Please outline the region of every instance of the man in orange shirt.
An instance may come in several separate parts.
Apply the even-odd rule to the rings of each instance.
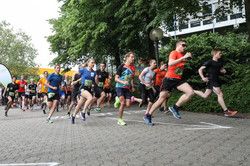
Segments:
[[[47,92],[48,88],[45,84],[45,82],[48,76],[48,72],[46,71],[44,71],[44,77],[40,79],[37,86],[39,87],[39,84],[41,84],[41,90],[40,90],[42,94],[43,100],[42,106],[41,107],[43,111],[44,114],[46,114],[45,108],[46,109],[47,96]]]
[[[176,43],[176,50],[171,52],[169,56],[168,69],[168,70],[162,83],[160,95],[159,99],[154,103],[149,112],[150,113],[146,115],[146,121],[148,125],[154,125],[151,121],[151,116],[153,113],[161,104],[167,98],[169,98],[170,94],[169,94],[173,88],[175,88],[180,91],[185,93],[179,98],[179,99],[176,104],[170,107],[169,108],[169,109],[173,114],[175,118],[180,119],[181,119],[181,117],[178,112],[178,108],[192,98],[194,94],[194,90],[193,89],[189,84],[182,80],[182,76],[186,59],[192,57],[191,53],[189,52],[188,51],[185,55],[184,52],[187,46],[186,41],[182,40],[181,40],[177,42]]]
[[[160,93],[160,89],[162,82],[162,81],[165,76],[167,72],[166,68],[167,66],[166,62],[161,61],[163,62],[160,63],[160,67],[154,70],[155,74],[155,80],[154,89],[156,90],[155,97],[156,98],[158,97]],[[159,110],[161,111],[168,112],[167,108],[166,107],[166,100],[164,100],[164,101],[161,105],[160,109]]]

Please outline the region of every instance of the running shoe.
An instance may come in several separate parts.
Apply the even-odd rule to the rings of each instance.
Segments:
[[[151,116],[152,115],[148,114],[144,116],[144,119],[147,125],[154,125],[154,124],[151,120]]]
[[[116,95],[114,106],[116,108],[118,108],[119,104],[119,99]]]
[[[46,121],[48,123],[53,123],[53,121],[49,118],[47,118]]]
[[[22,110],[23,111],[25,111],[24,107]]]
[[[96,107],[95,110],[97,112],[101,112],[101,108],[100,107]]]
[[[124,119],[119,119],[117,123],[117,124],[123,126],[127,124],[122,120]]]
[[[164,107],[160,107],[159,110],[160,111],[164,111]]]
[[[7,112],[5,112],[5,117],[8,117]]]
[[[174,117],[178,119],[181,119],[181,117],[178,112],[178,109],[176,109],[172,106],[168,108],[169,110],[170,111],[171,111]]]
[[[107,104],[110,108],[111,105],[110,102],[107,102]]]
[[[80,116],[83,121],[85,121],[86,120],[85,115],[85,113],[81,112],[80,111]]]
[[[92,110],[88,108],[87,111],[87,115],[90,116],[90,111]]]
[[[46,114],[46,112],[47,111],[43,110],[43,113]]]
[[[75,118],[72,113],[71,118],[71,123],[74,124],[75,124]]]
[[[144,105],[142,103],[139,103],[139,108],[140,108]]]
[[[70,120],[71,115],[70,117],[70,112],[68,112],[67,115]]]
[[[231,116],[235,115],[238,111],[234,111],[226,110],[228,111],[224,111],[224,116]]]
[[[169,113],[170,112],[166,107],[166,110],[165,108],[163,112],[165,113]]]
[[[30,107],[30,110],[33,111],[33,107],[34,106]]]
[[[134,102],[134,98],[136,97],[132,96],[131,99],[131,103],[133,103]]]

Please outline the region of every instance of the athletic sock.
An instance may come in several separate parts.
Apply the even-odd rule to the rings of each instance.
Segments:
[[[174,109],[178,109],[179,107],[175,104],[173,105]]]
[[[24,110],[25,104],[24,106],[25,102],[23,100],[22,103],[22,107]]]

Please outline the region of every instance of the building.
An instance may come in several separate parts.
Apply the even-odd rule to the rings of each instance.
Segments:
[[[200,15],[202,19],[193,19],[190,16],[190,20],[185,24],[180,25],[178,21],[175,21],[174,26],[168,29],[167,34],[165,34],[165,36],[170,37],[174,37],[186,35],[190,35],[194,33],[209,31],[215,32],[220,29],[231,28],[238,28],[238,27],[246,24],[246,20],[244,17],[245,9],[243,8],[241,12],[239,9],[233,9],[233,13],[225,15],[223,18],[214,18],[213,20],[214,15],[214,11],[218,8],[219,4],[218,5],[218,0],[205,0],[208,4],[208,8],[205,14],[199,14],[199,17]]]

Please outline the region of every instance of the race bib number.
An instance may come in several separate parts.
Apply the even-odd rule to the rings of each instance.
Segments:
[[[9,96],[15,96],[15,93],[13,92],[9,92]]]
[[[49,93],[48,94],[48,98],[53,98],[55,95],[55,93],[51,92]]]
[[[88,87],[92,86],[92,80],[87,80],[86,78],[84,86],[88,86]]]
[[[70,82],[66,82],[66,85],[69,86],[70,84]]]
[[[146,87],[145,85],[145,89],[148,90],[152,88],[150,85],[150,87]]]
[[[24,84],[20,84],[20,87],[24,87],[25,85]]]
[[[182,69],[179,67],[177,67],[174,73],[181,76],[182,74],[183,76],[183,69]]]
[[[104,86],[104,82],[99,82],[98,85],[98,87],[103,87]]]
[[[37,91],[33,90],[32,89],[31,93],[35,93]]]
[[[48,87],[46,86],[44,86],[44,89],[48,89]]]
[[[132,79],[132,75],[125,75],[124,81],[126,81],[130,82]]]

